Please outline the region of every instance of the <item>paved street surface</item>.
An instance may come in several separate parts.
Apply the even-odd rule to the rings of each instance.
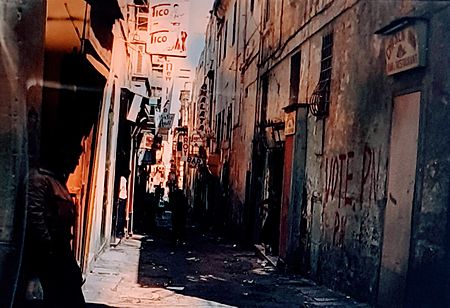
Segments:
[[[165,229],[160,235],[153,237],[135,235],[121,242],[117,247],[108,249],[96,262],[85,283],[84,290],[86,300],[90,303],[89,307],[253,307],[369,307],[317,285],[310,281],[296,276],[282,275],[266,260],[258,258],[254,251],[242,249],[234,243],[212,235],[205,235],[194,229],[190,229],[184,243],[175,246],[170,240],[169,230]]]

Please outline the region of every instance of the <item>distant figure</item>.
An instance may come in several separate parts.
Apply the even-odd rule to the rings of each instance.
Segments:
[[[269,254],[278,255],[278,245],[279,241],[278,239],[279,235],[280,215],[280,201],[276,192],[271,189],[269,193],[269,197],[261,202],[260,205],[264,207],[263,211],[265,211],[267,215],[263,223],[261,234],[261,241],[264,243]]]
[[[116,237],[122,238],[124,236],[125,232],[126,211],[127,197],[127,179],[129,172],[125,172],[125,174],[120,177],[119,195],[117,213]]]
[[[27,222],[23,264],[24,298],[19,307],[28,307],[36,304],[38,299],[42,300],[43,307],[85,307],[85,301],[81,290],[82,282],[82,274],[72,251],[71,242],[73,238],[72,229],[75,224],[77,214],[75,205],[66,185],[67,177],[74,171],[82,150],[81,146],[71,147],[67,145],[60,145],[49,152],[46,160],[40,168],[31,170],[28,181],[27,202]]]
[[[170,192],[169,198],[170,206],[172,210],[172,225],[173,239],[175,244],[177,244],[184,239],[185,231],[186,219],[188,206],[187,199],[181,189],[175,189],[171,194]]]

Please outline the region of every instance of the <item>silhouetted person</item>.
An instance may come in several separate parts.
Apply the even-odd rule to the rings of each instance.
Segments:
[[[46,159],[41,168],[31,170],[28,181],[27,204],[27,225],[24,252],[24,284],[26,284],[25,297],[29,300],[35,296],[43,297],[42,307],[85,307],[85,300],[81,289],[82,283],[82,276],[71,247],[71,242],[73,238],[72,229],[75,223],[77,214],[75,205],[66,186],[68,175],[74,171],[81,153],[81,146],[71,146],[62,144],[47,152]],[[20,305],[25,307],[36,305],[36,301],[25,301]],[[41,292],[37,294],[32,292],[38,285]]]
[[[127,179],[130,173],[130,171],[126,171],[120,178],[119,193],[118,205],[117,210],[117,218],[116,233],[117,237],[121,238],[124,236],[125,232],[126,217],[126,213],[127,195],[128,197],[127,188]]]
[[[277,193],[272,190],[269,193],[269,197],[261,202],[261,205],[267,205],[267,216],[263,224],[261,235],[261,241],[265,244],[269,251],[273,255],[277,255],[278,251],[280,218],[280,202]]]
[[[148,207],[148,229],[150,233],[152,233],[156,231],[156,218],[157,206],[156,202],[155,193],[148,193],[147,196],[146,206]]]
[[[175,189],[169,196],[169,200],[172,211],[172,225],[173,239],[175,244],[180,242],[184,237],[186,221],[187,212],[188,206],[187,199],[181,189]]]

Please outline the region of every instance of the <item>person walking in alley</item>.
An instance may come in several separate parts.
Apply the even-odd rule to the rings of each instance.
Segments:
[[[66,185],[68,175],[74,171],[81,153],[81,145],[72,147],[61,144],[50,150],[42,167],[31,170],[28,179],[27,204],[27,221],[23,263],[24,298],[21,297],[18,307],[85,307],[85,300],[81,289],[82,283],[82,274],[72,251],[71,242],[73,238],[72,230],[76,220],[76,207]],[[39,298],[43,301],[35,301]]]
[[[172,224],[173,240],[175,244],[179,243],[183,240],[184,236],[186,221],[187,212],[188,206],[187,199],[181,189],[176,188],[169,196],[169,200],[172,211]]]
[[[128,195],[127,192],[127,178],[130,172],[131,171],[126,171],[125,174],[120,177],[119,195],[117,211],[117,216],[116,233],[117,237],[121,238],[124,236],[125,232],[126,210],[127,198]]]
[[[278,255],[278,239],[279,235],[280,215],[280,201],[278,195],[274,189],[270,189],[269,196],[266,200],[261,201],[260,206],[265,208],[261,211],[266,212],[266,216],[263,222],[261,234],[261,241],[264,243],[268,253],[272,255]]]

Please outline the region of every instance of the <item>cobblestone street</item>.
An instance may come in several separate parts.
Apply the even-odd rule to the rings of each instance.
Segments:
[[[330,291],[298,276],[282,275],[267,261],[258,257],[253,250],[242,249],[239,245],[216,236],[203,234],[191,228],[185,242],[176,246],[171,243],[169,230],[165,229],[156,237],[145,237],[136,235],[121,242],[117,247],[108,249],[98,260],[88,276],[84,289],[85,296],[91,307],[149,307],[153,306],[168,307],[336,307],[367,307],[341,295]]]

